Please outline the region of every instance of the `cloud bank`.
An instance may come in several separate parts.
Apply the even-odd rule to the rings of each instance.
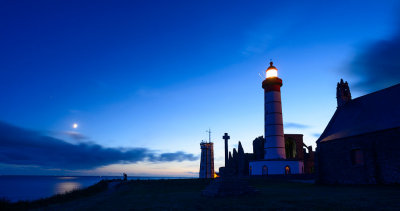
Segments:
[[[354,85],[355,88],[369,91],[373,91],[387,87],[395,84],[400,83],[400,29],[390,38],[385,40],[381,40],[370,43],[368,46],[358,53],[351,63],[348,70],[350,74],[360,79],[360,81]]]
[[[287,128],[295,128],[302,129],[307,128],[310,126],[303,124],[290,122],[286,122],[285,124],[284,122],[284,127]]]
[[[120,163],[134,163],[142,161],[158,162],[183,161],[193,161],[198,159],[198,156],[180,151],[169,153],[158,153],[146,148],[106,148],[98,144],[82,142],[78,144],[72,144],[59,139],[43,135],[38,132],[28,130],[10,125],[6,123],[0,122],[0,163],[6,164],[39,166],[41,167],[73,170],[92,169],[102,166]]]

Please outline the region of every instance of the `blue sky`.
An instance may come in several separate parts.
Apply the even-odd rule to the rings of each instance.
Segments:
[[[379,83],[368,86],[366,76],[374,75],[359,63],[368,56],[379,60],[377,55],[369,54],[380,41],[393,39],[398,33],[398,4],[394,1],[287,1],[283,2],[271,1],[95,1],[2,1],[0,8],[0,98],[0,122],[77,146],[81,144],[91,144],[101,148],[125,151],[141,148],[151,151],[156,157],[168,153],[184,152],[189,159],[148,159],[122,162],[115,160],[83,169],[48,166],[46,162],[37,164],[13,162],[0,159],[0,174],[64,174],[117,175],[125,171],[130,175],[158,175],[197,176],[199,160],[193,159],[200,154],[199,142],[207,137],[206,129],[211,128],[215,149],[216,168],[223,166],[223,133],[228,132],[231,137],[230,148],[235,147],[240,139],[246,152],[252,152],[251,141],[263,134],[263,93],[260,74],[264,74],[271,58],[274,62],[283,81],[282,93],[283,117],[286,124],[285,133],[303,133],[305,144],[315,146],[316,134],[321,134],[336,107],[336,84],[342,77],[349,82],[353,98],[399,82],[400,76],[379,78]],[[71,128],[75,122],[80,126],[75,129]]]

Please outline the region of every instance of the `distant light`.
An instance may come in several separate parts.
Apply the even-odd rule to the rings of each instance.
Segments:
[[[277,69],[269,68],[266,73],[266,78],[277,77],[278,77],[278,73]]]
[[[74,129],[78,128],[78,124],[76,123],[74,123],[73,126]]]

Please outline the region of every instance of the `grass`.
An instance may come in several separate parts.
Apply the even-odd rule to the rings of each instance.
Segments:
[[[257,195],[233,197],[210,198],[201,196],[201,192],[210,181],[198,179],[156,180],[147,180],[129,181],[118,186],[114,192],[104,191],[103,187],[96,190],[76,192],[28,203],[18,208],[37,208],[41,210],[215,210],[220,209],[229,210],[262,210],[266,209],[281,210],[392,210],[400,210],[400,186],[327,186],[258,178],[248,179],[250,184],[261,192]]]

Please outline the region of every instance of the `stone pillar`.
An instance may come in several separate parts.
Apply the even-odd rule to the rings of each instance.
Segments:
[[[228,140],[230,139],[230,135],[229,137],[228,133],[225,133],[223,137],[222,138],[224,139],[225,143],[225,167],[227,167],[229,158],[228,157]]]

